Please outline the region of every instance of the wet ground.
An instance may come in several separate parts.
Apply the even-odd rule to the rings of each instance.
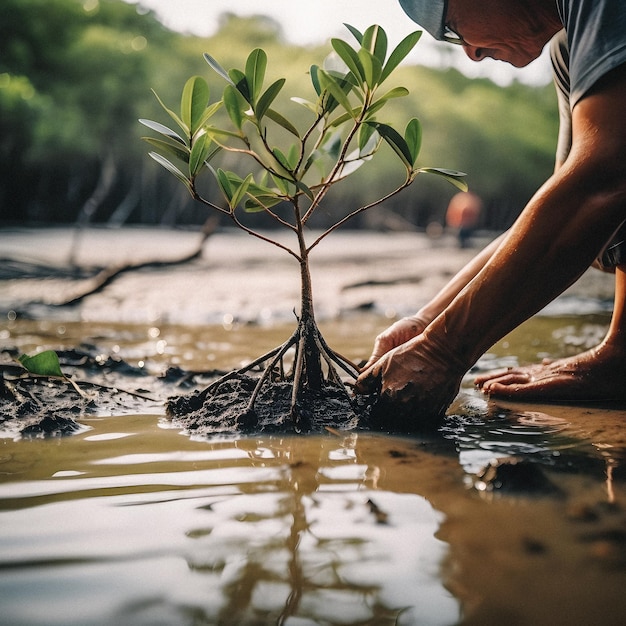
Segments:
[[[0,256],[15,259],[0,274],[1,343],[4,350],[31,353],[43,348],[78,349],[102,368],[68,365],[79,385],[99,384],[119,390],[112,405],[83,406],[77,398],[72,419],[79,429],[70,437],[40,438],[36,432],[19,438],[14,424],[6,424],[0,449],[0,603],[4,622],[12,624],[582,624],[622,624],[626,609],[626,413],[619,407],[534,405],[488,402],[473,389],[471,373],[440,428],[408,437],[335,428],[310,436],[188,437],[166,419],[160,399],[172,390],[186,392],[202,380],[162,377],[171,366],[188,372],[230,369],[284,341],[291,331],[298,286],[289,280],[291,261],[249,238],[225,232],[208,240],[204,257],[189,266],[129,273],[73,308],[49,306],[86,277],[68,277],[65,266],[72,234],[58,230],[0,232]],[[374,336],[397,315],[411,312],[474,252],[455,250],[452,240],[431,241],[416,233],[384,235],[337,235],[337,248],[320,248],[316,285],[320,303],[320,325],[329,344],[351,360],[366,358]],[[597,343],[606,329],[612,286],[605,276],[590,274],[564,297],[497,345],[477,364],[477,371],[573,353]],[[197,240],[193,233],[125,229],[122,233],[85,232],[78,253],[82,265],[104,265],[112,258],[185,253]],[[33,392],[43,398],[56,383],[38,381]]]

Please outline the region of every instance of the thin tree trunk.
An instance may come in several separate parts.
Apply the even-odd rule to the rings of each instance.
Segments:
[[[301,261],[301,316],[299,324],[301,333],[300,345],[303,352],[303,375],[302,384],[312,390],[318,390],[322,388],[323,382],[323,375],[319,348],[316,340],[318,331],[315,319],[312,292],[312,282],[309,267],[308,257],[306,254]]]

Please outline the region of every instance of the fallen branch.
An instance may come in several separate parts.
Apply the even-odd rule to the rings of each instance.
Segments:
[[[103,269],[88,281],[88,286],[76,294],[60,302],[44,302],[47,306],[63,307],[76,305],[85,298],[101,291],[124,273],[149,268],[153,268],[186,264],[200,257],[206,240],[216,231],[219,220],[218,216],[212,216],[204,223],[199,244],[191,253],[179,258],[171,260],[154,260],[110,266]]]

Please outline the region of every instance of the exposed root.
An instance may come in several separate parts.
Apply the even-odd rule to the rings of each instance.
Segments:
[[[288,409],[287,414],[280,417],[279,422],[291,421],[292,428],[298,432],[311,429],[315,412],[311,406],[311,402],[318,402],[326,396],[331,397],[336,404],[340,397],[344,407],[352,408],[354,401],[339,371],[345,372],[353,381],[358,375],[358,367],[345,357],[330,349],[313,320],[303,321],[299,319],[298,327],[287,341],[241,368],[227,373],[201,391],[190,396],[171,398],[168,403],[168,413],[179,422],[182,417],[187,428],[194,428],[187,416],[196,413],[198,421],[203,421],[203,413],[217,413],[216,406],[221,404],[220,396],[235,395],[238,412],[235,425],[238,430],[250,431],[260,427],[260,412],[265,415],[267,411],[259,409],[259,405],[272,401],[272,387],[281,388],[282,409]],[[295,352],[292,362],[285,363],[287,353],[293,348]],[[256,369],[256,377],[249,376]],[[235,401],[229,401],[229,410]],[[214,414],[213,421],[220,418]]]

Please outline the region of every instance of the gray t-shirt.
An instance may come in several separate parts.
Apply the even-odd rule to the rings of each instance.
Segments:
[[[558,10],[567,35],[569,51],[569,82],[570,90],[569,104],[571,109],[601,77],[626,61],[626,0],[556,0]]]
[[[557,165],[566,159],[571,147],[572,118],[571,112],[575,104],[592,88],[595,83],[611,70],[626,62],[626,0],[555,0],[565,29],[556,35],[551,43],[551,55],[559,103],[560,125],[557,149]],[[626,263],[626,221],[621,226],[596,260],[596,266],[607,269]]]

